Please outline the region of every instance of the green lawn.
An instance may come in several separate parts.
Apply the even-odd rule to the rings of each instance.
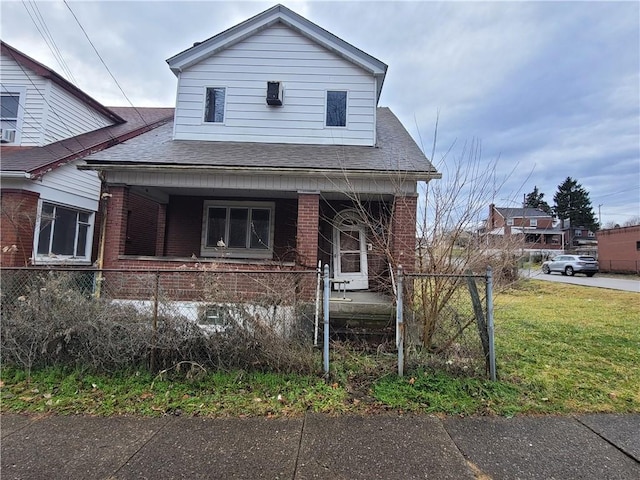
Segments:
[[[395,375],[394,356],[390,354],[366,355],[343,348],[333,351],[331,380],[325,382],[320,375],[310,376],[236,372],[221,373],[192,370],[190,375],[174,371],[161,376],[135,371],[106,375],[52,368],[34,371],[29,381],[24,371],[4,367],[0,384],[2,396],[1,411],[102,415],[125,414],[157,415],[170,414],[213,416],[277,416],[300,415],[309,410],[334,414],[349,412],[366,413],[391,410],[456,414],[491,414],[617,412],[640,412],[640,294],[551,283],[531,280],[496,298],[495,312],[498,383],[476,378],[454,378],[444,373],[423,369],[410,370],[402,380]]]

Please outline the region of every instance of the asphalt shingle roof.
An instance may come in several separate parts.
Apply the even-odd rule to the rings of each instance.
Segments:
[[[109,108],[126,122],[106,127],[40,147],[0,147],[0,170],[5,171],[37,172],[43,169],[54,168],[58,165],[94,152],[99,149],[108,148],[111,144],[116,145],[123,139],[142,131],[167,123],[171,125],[170,121],[173,117],[174,108],[145,108],[123,107],[111,107]]]
[[[221,142],[172,140],[172,125],[168,124],[118,145],[84,158],[89,165],[105,164],[120,165],[171,166],[190,166],[280,168],[336,170],[399,171],[414,173],[435,174],[436,170],[394,114],[386,106],[377,109],[377,147],[359,146],[322,145],[234,142]]]
[[[550,217],[552,216],[539,209],[527,207],[528,208],[496,207],[496,210],[505,218],[509,217],[512,218],[521,218],[544,217]]]

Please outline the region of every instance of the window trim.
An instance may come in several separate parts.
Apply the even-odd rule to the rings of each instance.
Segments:
[[[205,200],[203,204],[201,243],[201,256],[206,257],[248,259],[273,259],[273,249],[275,230],[275,202],[244,201]],[[270,214],[269,221],[269,243],[268,248],[264,249],[215,247],[207,246],[208,218],[208,210],[213,207],[224,208],[228,210],[232,208],[261,209],[269,210]],[[228,233],[225,233],[226,238],[223,240],[228,244]]]
[[[24,121],[24,105],[26,101],[26,96],[27,90],[25,86],[9,85],[3,84],[0,91],[0,95],[5,95],[16,94],[19,96],[18,103],[18,109],[17,116],[15,120],[16,124],[15,128],[16,132],[15,137],[13,142],[4,144],[5,145],[17,145],[21,144],[22,138],[22,133]],[[2,118],[0,115],[0,121]],[[14,121],[13,119],[8,121]]]
[[[336,89],[328,89],[325,91],[324,114],[324,121],[323,119],[324,128],[335,129],[347,129],[349,124],[349,117],[348,113],[349,107],[349,93],[348,89],[334,88]],[[345,125],[328,125],[327,122],[328,104],[329,92],[340,92],[345,94]]]
[[[221,85],[208,85],[204,87],[204,97],[203,103],[202,114],[201,118],[204,125],[226,125],[227,115],[226,111],[227,109],[228,87]],[[207,93],[209,89],[223,89],[224,91],[223,119],[221,122],[211,121],[206,121],[207,105]]]
[[[35,224],[33,244],[33,253],[32,260],[35,265],[40,264],[91,264],[95,219],[95,212],[73,206],[40,199],[38,202],[38,212]],[[41,229],[45,228],[42,223],[44,205],[50,205],[56,208],[63,208],[75,212],[76,214],[74,241],[74,251],[77,252],[79,231],[78,226],[81,223],[87,225],[85,244],[85,255],[81,257],[73,255],[65,255],[48,253],[44,254],[38,254]],[[81,213],[87,214],[88,218],[87,222],[80,222],[77,215]],[[50,253],[55,227],[53,227],[49,239],[49,245],[48,249]]]

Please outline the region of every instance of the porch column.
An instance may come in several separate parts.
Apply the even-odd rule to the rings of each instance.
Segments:
[[[310,268],[316,268],[318,259],[319,214],[319,192],[298,192],[297,230],[296,235],[297,262],[301,265]]]
[[[103,201],[107,201],[106,213],[107,217],[106,222],[106,230],[104,234],[105,247],[104,248],[104,257],[103,268],[118,268],[118,255],[124,255],[127,230],[128,204],[129,190],[127,186],[110,186],[109,191],[110,197]]]
[[[164,256],[165,235],[166,227],[166,212],[167,204],[158,204],[157,221],[157,227],[155,245],[155,256]]]
[[[415,269],[416,255],[416,223],[417,195],[409,195],[405,196],[394,196],[393,211],[391,226],[392,244],[392,252],[395,263],[394,268],[399,265],[403,266],[405,272],[410,272]]]

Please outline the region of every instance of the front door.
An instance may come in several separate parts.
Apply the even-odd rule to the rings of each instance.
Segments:
[[[337,216],[334,225],[333,246],[334,278],[339,281],[346,281],[346,290],[368,290],[367,246],[365,228],[354,212],[343,212]],[[345,288],[345,285],[334,284],[334,289]]]

